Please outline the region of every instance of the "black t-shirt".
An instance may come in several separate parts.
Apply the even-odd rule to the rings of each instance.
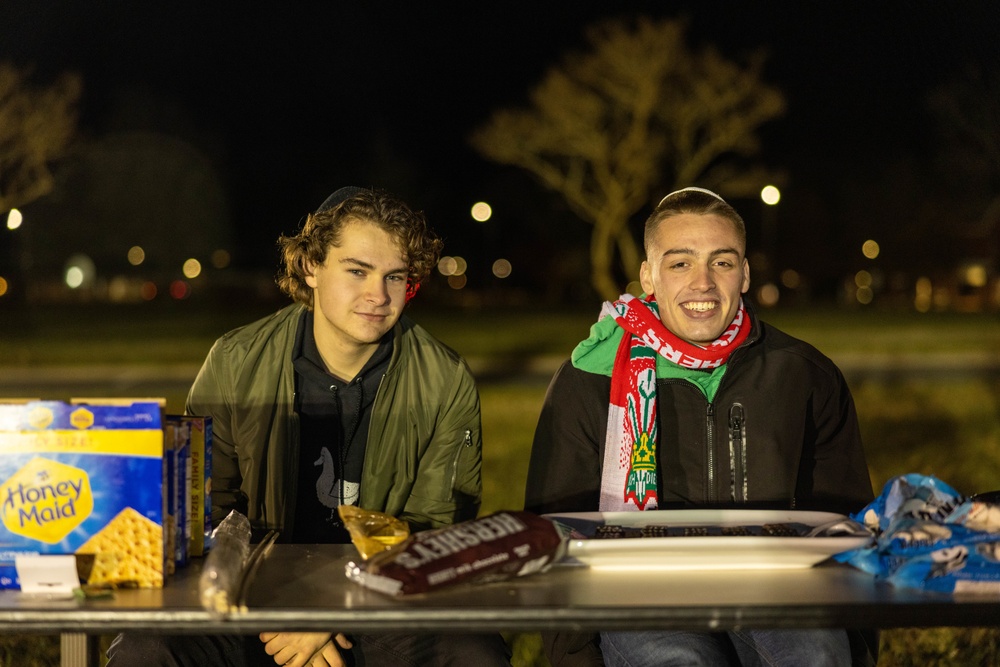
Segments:
[[[384,336],[375,352],[355,378],[347,382],[328,373],[318,351],[313,333],[313,311],[306,311],[299,322],[292,356],[296,383],[295,402],[300,421],[300,455],[294,531],[290,541],[298,543],[345,543],[351,540],[340,519],[337,509],[340,504],[356,505],[359,499],[361,478],[372,409],[379,385],[388,365],[392,350],[392,330]]]

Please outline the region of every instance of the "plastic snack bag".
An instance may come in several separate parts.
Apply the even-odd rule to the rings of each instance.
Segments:
[[[206,558],[199,582],[200,599],[204,608],[221,613],[229,612],[237,602],[237,595],[250,549],[251,527],[247,517],[233,509],[212,533],[213,547]]]
[[[897,586],[945,592],[1000,592],[1000,505],[975,498],[967,498],[935,477],[910,474],[891,479],[885,486],[880,496],[852,518],[865,523],[878,536],[875,545],[835,555],[836,560],[847,563]]]
[[[350,505],[339,505],[338,512],[340,517],[348,531],[354,544],[363,560],[367,560],[373,555],[404,541],[410,534],[409,526],[406,522],[385,513],[366,510]]]

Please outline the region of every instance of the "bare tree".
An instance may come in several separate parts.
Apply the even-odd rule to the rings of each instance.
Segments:
[[[81,78],[75,74],[63,74],[50,85],[42,87],[29,85],[30,70],[19,68],[9,63],[0,63],[0,213],[27,204],[46,194],[52,189],[54,182],[51,165],[54,160],[62,156],[75,132],[76,124],[75,108],[82,88]]]
[[[759,149],[755,132],[760,125],[784,113],[784,95],[761,81],[763,55],[755,53],[744,67],[726,59],[713,48],[691,51],[684,40],[685,26],[681,21],[640,19],[635,22],[611,21],[587,29],[588,52],[569,54],[561,65],[553,67],[531,92],[529,108],[499,110],[471,136],[471,144],[488,159],[526,169],[546,187],[560,194],[574,213],[593,226],[590,247],[593,287],[606,299],[621,293],[615,275],[615,253],[627,277],[634,280],[642,259],[641,250],[628,226],[628,219],[649,203],[655,190],[695,184],[741,194],[761,185],[759,174],[738,173],[723,157],[754,154]]]
[[[924,204],[919,216],[906,230],[905,239],[922,238],[926,247],[935,247],[933,255],[926,260],[940,268],[972,261],[985,263],[989,276],[986,285],[975,286],[986,304],[997,305],[996,299],[989,297],[998,281],[996,270],[1000,263],[1000,71],[981,64],[970,64],[952,71],[950,79],[933,89],[927,96],[928,107],[937,122],[932,145],[935,158],[935,169],[927,186],[921,193]]]

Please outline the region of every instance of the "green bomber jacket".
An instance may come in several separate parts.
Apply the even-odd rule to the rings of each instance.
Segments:
[[[482,498],[481,470],[482,450],[480,403],[475,382],[464,359],[404,316],[395,324],[392,355],[374,402],[362,476],[359,505],[365,509],[384,512],[408,521],[415,531],[475,518]],[[213,345],[187,396],[186,413],[213,418],[212,520],[216,526],[233,508],[247,515],[255,531],[274,530],[293,535],[299,461],[299,422],[295,407],[295,380],[291,356],[297,327],[304,306],[294,305],[224,335]]]

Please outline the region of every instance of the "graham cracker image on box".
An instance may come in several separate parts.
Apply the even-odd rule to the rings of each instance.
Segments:
[[[88,584],[135,585],[141,587],[163,587],[163,538],[162,527],[130,507],[127,507],[79,548],[76,554],[93,554],[93,566],[85,577]]]

